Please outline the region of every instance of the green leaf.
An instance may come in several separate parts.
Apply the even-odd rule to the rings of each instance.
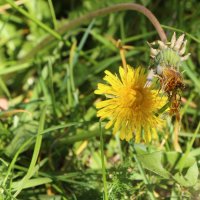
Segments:
[[[172,151],[174,152],[168,152],[164,153],[164,163],[170,167],[172,169],[174,169],[179,170],[179,166],[177,165],[179,161],[183,155],[184,154],[178,153],[180,152],[176,152]],[[187,168],[191,166],[195,163],[195,158],[191,156],[188,156],[187,161],[184,166],[184,168]]]
[[[148,170],[164,178],[168,178],[170,177],[170,173],[166,170],[163,167],[161,162],[162,154],[164,154],[160,151],[155,152],[146,154],[139,155],[137,156],[138,160],[142,163],[143,167]]]
[[[37,161],[40,150],[40,149],[42,142],[42,137],[43,137],[42,133],[44,129],[45,120],[46,114],[46,107],[44,104],[44,107],[41,113],[41,115],[39,123],[38,130],[37,134],[34,148],[32,157],[31,162],[26,175],[19,181],[17,190],[14,195],[15,198],[21,191],[27,183],[34,174],[37,171],[34,169],[37,169],[36,166]]]
[[[197,182],[199,173],[197,163],[195,162],[187,171],[185,175],[179,173],[179,172],[174,175],[173,178],[181,185],[185,187],[190,187],[194,186]]]
[[[52,179],[48,178],[32,178],[34,179],[27,180],[25,184],[24,184],[22,189],[33,187],[45,184],[52,182]],[[18,188],[19,183],[17,182],[13,182],[12,185],[13,189],[15,190],[19,189]]]

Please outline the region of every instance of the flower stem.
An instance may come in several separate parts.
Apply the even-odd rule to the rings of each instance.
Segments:
[[[126,10],[132,10],[137,11],[141,13],[146,16],[153,25],[154,26],[162,41],[164,42],[168,41],[165,33],[158,20],[157,19],[150,10],[143,6],[139,4],[131,3],[120,3],[122,4],[117,4],[112,6],[100,9],[89,13],[76,19],[72,20],[71,21],[67,23],[62,25],[60,28],[56,29],[55,33],[49,33],[52,34],[48,36],[42,41],[40,43],[21,59],[22,63],[26,61],[28,59],[34,57],[34,55],[38,53],[38,50],[40,50],[45,47],[56,38],[60,40],[60,36],[56,33],[62,34],[67,33],[65,32],[80,25],[85,23],[86,21],[94,19],[95,17],[104,16],[111,13]],[[11,4],[10,0],[5,0],[8,2]],[[14,7],[19,11],[19,8]]]
[[[173,141],[173,145],[175,150],[179,152],[182,152],[182,150],[179,144],[178,139],[179,139],[180,125],[181,121],[179,115],[181,114],[177,113],[176,116],[176,118],[174,126]]]
[[[153,25],[154,26],[162,41],[165,42],[167,41],[167,38],[165,33],[161,25],[157,19],[150,10],[143,6],[139,4],[133,3],[120,3],[122,4],[117,4],[109,7],[100,9],[89,13],[76,19],[69,22],[70,23],[65,24],[60,28],[57,31],[62,34],[63,33],[66,31],[79,25],[85,23],[85,21],[93,19],[95,17],[107,15],[107,14],[124,10],[132,10],[137,11],[141,13],[146,16]]]
[[[104,154],[103,145],[104,147],[103,138],[103,134],[101,126],[101,122],[99,122],[100,136],[101,153],[102,171],[103,178],[104,192],[104,199],[107,200],[108,200],[108,196],[107,185],[106,176],[106,172],[104,160]]]
[[[119,49],[122,62],[123,67],[125,71],[126,74],[127,72],[127,67],[125,55],[125,50],[121,41],[122,40],[118,40],[117,42],[117,46]]]
[[[134,143],[132,143],[133,145],[132,144],[133,150],[133,155],[134,159],[137,164],[138,168],[140,172],[143,177],[144,182],[147,187],[148,193],[151,200],[156,200],[156,199],[150,186],[150,183],[146,175],[140,162],[137,158],[137,154],[134,146]]]

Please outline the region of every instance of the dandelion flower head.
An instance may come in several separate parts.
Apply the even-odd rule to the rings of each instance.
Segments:
[[[136,142],[150,142],[152,138],[157,138],[157,128],[163,126],[164,120],[160,118],[161,117],[155,114],[166,104],[166,98],[159,96],[158,90],[154,90],[152,86],[148,87],[145,87],[147,76],[144,69],[140,67],[134,69],[127,64],[127,72],[120,66],[119,71],[120,77],[111,73],[110,71],[106,70],[104,80],[108,83],[106,84],[99,83],[98,88],[95,92],[95,94],[104,95],[108,98],[107,99],[99,102],[96,105],[97,109],[99,109],[96,115],[102,119],[108,118],[109,122],[107,123],[105,128],[107,129],[113,126],[113,134],[116,134],[119,130],[120,134],[120,138],[123,140],[130,141],[130,139],[134,138]]]

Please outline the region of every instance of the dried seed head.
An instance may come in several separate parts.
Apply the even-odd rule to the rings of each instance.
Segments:
[[[173,49],[177,51],[179,51],[182,45],[184,40],[184,36],[186,35],[182,34],[177,40]]]
[[[159,51],[155,49],[151,48],[150,51],[150,56],[153,58],[157,55]]]
[[[170,47],[173,48],[175,44],[176,40],[176,33],[174,32],[171,40],[171,44]]]
[[[148,44],[150,47],[150,55],[152,59],[153,67],[157,73],[163,72],[160,69],[160,67],[165,67],[172,68],[178,70],[181,63],[183,61],[187,60],[190,54],[184,55],[185,53],[186,48],[187,40],[184,40],[185,35],[183,34],[176,39],[176,33],[174,32],[170,42],[167,42],[165,43],[161,41],[156,41]]]
[[[163,50],[167,48],[167,45],[164,44],[164,42],[158,40],[157,43],[158,41],[159,49],[162,50]]]
[[[183,57],[181,57],[181,61],[184,61],[188,59],[190,55],[190,53],[189,53]]]
[[[187,41],[186,39],[183,43],[183,44],[179,52],[180,57],[181,56],[185,53]]]

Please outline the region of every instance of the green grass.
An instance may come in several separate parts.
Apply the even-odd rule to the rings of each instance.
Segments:
[[[200,83],[199,79],[200,69],[200,22],[200,5],[197,0],[179,1],[171,0],[162,2],[156,1],[134,1],[148,7],[157,16],[169,39],[175,30],[178,35],[185,32],[188,42],[186,51],[191,53],[189,60],[184,63],[180,69],[184,77],[185,88],[182,94],[183,100],[180,112],[182,117],[179,138],[182,153],[176,151],[173,144],[174,128],[174,119],[167,115],[164,116],[167,124],[166,129],[160,130],[158,141],[150,144],[136,144],[132,142],[120,141],[118,135],[113,137],[111,129],[104,130],[106,120],[101,122],[101,129],[96,114],[95,103],[102,98],[94,94],[97,84],[102,81],[105,68],[117,74],[121,61],[119,51],[112,42],[110,38],[121,39],[124,44],[134,46],[126,54],[127,63],[134,67],[141,66],[148,68],[150,60],[148,43],[160,38],[153,27],[146,17],[133,11],[122,11],[95,18],[73,28],[67,29],[66,25],[72,20],[98,9],[121,2],[117,0],[111,1],[91,1],[83,0],[78,2],[71,0],[67,1],[43,0],[24,1],[21,6],[16,6],[12,0],[0,0],[0,10],[4,10],[0,15],[0,100],[5,99],[9,105],[9,109],[0,113],[0,199],[61,200],[94,200],[103,199],[107,200],[146,199],[165,199],[169,200],[190,199],[200,199],[199,162],[200,154],[199,141],[200,97]],[[10,5],[10,8],[5,10],[5,4]],[[0,102],[0,107],[4,105]],[[17,112],[21,110],[27,112]]]

